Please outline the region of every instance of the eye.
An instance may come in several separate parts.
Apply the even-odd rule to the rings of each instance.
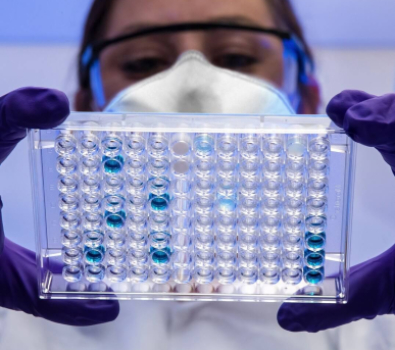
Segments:
[[[213,63],[218,66],[220,67],[229,69],[234,70],[239,70],[247,68],[253,65],[259,61],[255,58],[255,57],[243,54],[225,54],[215,58]]]
[[[139,59],[129,60],[122,63],[121,68],[124,73],[129,76],[135,79],[143,78],[147,76],[153,75],[168,68],[170,63],[162,59],[158,58],[143,58]]]

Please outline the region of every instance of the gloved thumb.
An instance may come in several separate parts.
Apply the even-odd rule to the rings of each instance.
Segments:
[[[326,111],[327,115],[331,118],[334,123],[341,128],[344,128],[344,122],[346,114],[348,109],[359,103],[370,99],[376,97],[374,96],[362,91],[354,90],[345,90],[340,93],[332,98],[328,104]]]
[[[392,168],[395,175],[395,94],[388,94],[378,97],[359,91],[346,90],[333,98],[328,105],[327,109],[327,113],[330,117],[338,126],[342,127],[345,131],[353,140],[366,146],[374,147],[380,152],[384,159]]]
[[[39,128],[43,129],[52,128],[63,122],[69,114],[69,103],[65,94],[57,90],[41,88],[21,88],[1,97],[0,100],[0,164],[4,161],[19,141],[26,136],[26,128]]]
[[[378,148],[380,150],[384,149],[388,151],[393,148],[395,151],[395,142],[394,138],[395,132],[395,94],[388,94],[378,97],[359,91],[346,90],[333,98],[328,105],[327,109],[327,113],[332,120],[339,126],[343,128],[348,135],[355,141],[364,145]]]
[[[278,322],[281,327],[287,330],[295,332],[303,331],[312,332],[316,332],[330,328],[332,328],[361,319],[372,319],[379,315],[394,313],[395,265],[395,245],[379,256],[375,258],[355,266],[350,269],[349,283],[349,296],[347,304],[302,304],[286,303],[281,306],[278,312],[277,317]]]

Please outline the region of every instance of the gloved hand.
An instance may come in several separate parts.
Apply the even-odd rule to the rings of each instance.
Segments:
[[[11,309],[21,311],[59,323],[80,326],[97,324],[114,320],[120,311],[118,301],[51,300],[39,299],[38,295],[37,270],[35,253],[15,244],[4,237],[3,225],[0,212],[0,306]],[[0,98],[0,164],[7,158],[18,142],[26,136],[26,128],[52,128],[64,121],[69,113],[69,105],[66,95],[56,90],[33,88],[25,88],[16,90]],[[0,199],[0,211],[3,206]]]
[[[395,314],[394,302],[395,296],[395,245],[382,254],[372,259],[358,265],[351,267],[349,279],[349,298],[347,304],[308,304],[284,303],[280,308],[277,315],[277,319],[280,326],[287,330],[295,332],[303,331],[312,332],[316,332],[330,328],[332,328],[361,319],[372,319],[379,315],[390,314]]]
[[[395,313],[394,303],[395,297],[395,245],[379,256],[354,267],[350,268],[349,285],[349,296],[348,303],[344,305],[330,304],[284,304],[280,307],[277,317],[279,325],[287,330],[296,332],[301,331],[315,332],[339,326],[362,318],[372,319],[379,315]],[[360,91],[344,91],[332,99],[327,108],[327,114],[338,126],[342,127],[351,138],[357,142],[369,146],[373,146],[379,151],[395,173],[395,94],[388,94],[381,97],[377,97]]]
[[[326,112],[336,125],[344,129],[347,134],[356,142],[367,146],[374,147],[380,152],[384,159],[391,167],[394,173],[395,169],[395,94],[388,94],[378,97],[361,91],[353,90],[346,90],[337,95],[329,102]]]

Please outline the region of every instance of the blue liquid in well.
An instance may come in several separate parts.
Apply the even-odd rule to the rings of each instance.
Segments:
[[[326,238],[326,237],[325,233],[316,234],[310,233],[312,232],[307,232],[305,238],[306,244],[308,247],[309,248],[315,250],[319,250],[323,248],[325,244]]]
[[[160,197],[156,197],[151,201],[151,205],[154,210],[165,210],[167,208],[168,204],[166,200],[164,198]]]
[[[309,266],[314,267],[319,267],[323,265],[324,263],[325,258],[324,257],[324,252],[320,251],[319,253],[317,252],[311,252],[307,250],[305,251],[306,259],[306,260]]]
[[[84,248],[86,261],[89,263],[95,264],[99,263],[103,260],[105,251],[104,245],[103,247],[102,245],[94,249],[87,247]]]
[[[167,194],[165,194],[158,196],[151,193],[149,196],[149,200],[151,200],[151,205],[152,209],[157,210],[159,211],[164,210],[168,207],[170,199],[170,196]]]
[[[315,269],[311,269],[307,267],[304,268],[305,281],[311,284],[317,284],[323,281],[324,277],[324,272],[323,268]]]
[[[113,158],[112,158],[105,156],[103,156],[102,161],[104,164],[104,169],[106,173],[110,173],[114,174],[119,173],[122,169],[123,163],[124,165],[124,160],[123,156],[119,155]]]
[[[111,213],[106,211],[105,215],[106,217],[106,224],[111,228],[120,228],[123,226],[126,215],[124,211],[123,210],[116,213]]]
[[[152,257],[153,262],[157,263],[158,264],[163,264],[168,263],[170,259],[171,251],[170,247],[167,247],[163,249],[159,250],[152,247],[150,249],[150,253]]]
[[[195,140],[195,145],[196,151],[202,154],[208,155],[212,152],[213,148],[214,141],[213,138],[207,135],[200,135],[202,136],[198,136]]]
[[[225,211],[229,212],[233,212],[234,211],[236,207],[236,203],[235,200],[228,198],[219,198],[218,203],[219,209]]]
[[[168,262],[169,260],[169,256],[165,253],[167,252],[161,251],[156,251],[152,254],[152,258],[155,263],[163,264]]]

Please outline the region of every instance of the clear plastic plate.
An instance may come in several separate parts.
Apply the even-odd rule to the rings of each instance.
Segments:
[[[344,303],[347,299],[348,258],[354,158],[353,142],[325,116],[201,115],[197,114],[93,113],[72,113],[64,123],[53,130],[29,130],[37,251],[39,292],[41,298],[71,298],[201,300],[331,302]]]

